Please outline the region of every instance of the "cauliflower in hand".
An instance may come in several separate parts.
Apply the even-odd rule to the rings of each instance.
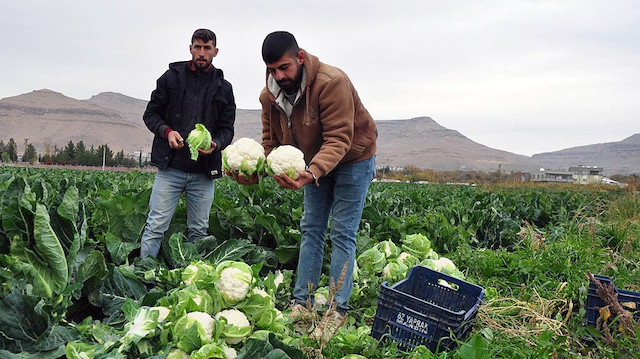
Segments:
[[[212,138],[211,134],[206,127],[202,124],[196,123],[195,127],[189,134],[186,140],[189,148],[191,160],[196,161],[199,155],[198,149],[209,150],[211,146]]]
[[[304,171],[306,166],[303,152],[294,146],[288,145],[283,145],[273,149],[266,159],[267,165],[266,170],[269,175],[285,175],[295,180],[299,177],[298,171]]]
[[[243,137],[227,147],[222,154],[222,160],[224,169],[230,172],[235,172],[242,175],[246,178],[249,178],[252,174],[256,174],[260,175],[264,170],[265,159],[264,148],[256,141],[250,138]]]

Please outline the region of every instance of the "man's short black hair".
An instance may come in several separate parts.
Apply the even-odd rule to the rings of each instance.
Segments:
[[[299,51],[299,47],[295,38],[291,33],[284,31],[278,31],[268,34],[264,40],[262,48],[262,56],[265,63],[267,64],[275,62],[282,58],[282,56],[287,53],[295,57]]]
[[[197,29],[193,34],[191,40],[191,44],[193,44],[195,40],[200,40],[206,43],[209,41],[213,41],[214,48],[216,45],[216,36],[214,32],[208,29]]]

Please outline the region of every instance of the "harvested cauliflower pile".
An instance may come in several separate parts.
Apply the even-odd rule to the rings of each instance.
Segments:
[[[295,180],[299,177],[298,171],[304,171],[306,166],[303,152],[296,147],[289,145],[283,145],[273,149],[266,159],[267,165],[266,170],[269,175],[286,175]]]

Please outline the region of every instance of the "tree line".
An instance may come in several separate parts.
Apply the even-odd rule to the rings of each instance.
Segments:
[[[39,163],[51,165],[69,165],[92,166],[101,166],[118,167],[116,166],[131,167],[148,165],[142,161],[142,157],[135,159],[125,155],[123,150],[115,154],[106,144],[96,147],[92,144],[88,149],[82,140],[75,144],[70,140],[64,148],[59,148],[48,143],[45,143],[44,154],[39,154],[34,146],[30,143],[26,145],[22,156],[19,156],[15,140],[12,137],[7,144],[0,140],[0,161],[4,163],[12,163],[20,161],[30,163]]]

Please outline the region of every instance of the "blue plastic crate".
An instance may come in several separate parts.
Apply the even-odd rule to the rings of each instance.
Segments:
[[[471,332],[484,292],[483,288],[465,281],[446,275],[423,266],[416,266],[411,268],[406,278],[392,286],[388,286],[387,282],[383,282],[378,300],[378,306],[371,333],[374,338],[386,340],[390,339],[398,343],[398,347],[403,350],[408,351],[419,345],[424,345],[432,351],[452,349],[455,345],[451,334],[460,340],[466,339]],[[451,287],[441,284],[441,280],[447,282]]]
[[[594,275],[594,277],[604,285],[608,285],[613,286],[614,290],[617,294],[618,298],[618,302],[620,302],[624,308],[632,312],[635,319],[640,319],[640,293],[617,288],[609,277],[600,275]],[[600,315],[599,311],[606,303],[596,294],[597,286],[593,281],[590,281],[588,289],[586,305],[586,322],[588,326],[595,327],[598,319]],[[636,309],[634,310],[629,306],[632,302]]]

